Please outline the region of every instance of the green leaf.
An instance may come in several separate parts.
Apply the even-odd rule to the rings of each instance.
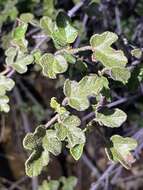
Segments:
[[[25,23],[29,23],[34,19],[34,15],[30,13],[22,13],[20,16],[20,20],[21,20]]]
[[[65,177],[61,177],[60,180],[63,184],[62,190],[74,190],[75,187],[77,183],[77,178],[73,176],[71,176],[66,179]]]
[[[41,172],[44,166],[46,166],[49,162],[49,155],[48,151],[44,151],[41,149],[37,149],[39,150],[34,150],[28,159],[25,164],[26,174],[30,177],[38,176]]]
[[[127,83],[129,78],[130,78],[131,75],[129,70],[127,68],[119,67],[113,67],[111,70],[111,75],[113,79],[121,82],[125,84],[126,83]]]
[[[140,48],[136,48],[131,51],[132,56],[133,56],[138,59],[140,59],[142,56],[142,50]]]
[[[72,116],[69,116],[62,121],[62,124],[65,126],[72,127],[76,127],[80,125],[81,123],[80,119],[76,116],[74,115],[70,115]]]
[[[49,161],[49,154],[48,150],[44,149],[43,146],[43,140],[46,135],[46,130],[44,126],[39,126],[35,129],[34,133],[28,133],[25,137],[23,141],[23,145],[25,149],[30,150],[32,151],[31,155],[30,155],[25,164],[26,173],[29,177],[38,176],[41,172],[43,167],[47,165]]]
[[[55,126],[57,138],[61,141],[64,141],[67,136],[67,132],[68,132],[66,127],[62,124],[60,123],[56,123]]]
[[[43,184],[39,186],[38,190],[58,190],[60,183],[59,185],[59,181],[55,180],[50,180],[48,183],[45,179],[42,183]]]
[[[57,74],[62,73],[66,71],[68,67],[67,63],[63,56],[59,55],[54,56],[51,54],[49,53],[47,53],[43,55],[40,59],[40,64],[42,68],[42,71],[44,76],[48,76],[50,78],[55,79]]]
[[[114,161],[117,161],[121,163],[126,169],[130,169],[132,164],[133,163],[135,162],[135,158],[133,156],[130,151],[134,150],[137,146],[137,143],[135,139],[127,137],[125,138],[118,135],[114,135],[111,137],[112,145],[109,149],[106,149],[106,152],[109,158],[110,159]]]
[[[7,112],[5,113],[9,112],[10,108],[8,104],[9,100],[10,99],[6,96],[0,96],[0,112]]]
[[[69,148],[72,148],[78,144],[84,144],[85,142],[85,135],[83,131],[81,131],[83,130],[77,127],[67,127],[67,137],[68,141],[67,139],[68,143],[67,147]]]
[[[116,50],[111,47],[112,44],[117,41],[118,37],[116,34],[108,31],[101,34],[96,34],[91,37],[90,42],[91,45],[93,50],[93,59],[97,61],[100,61],[105,67],[110,69],[111,68],[116,66],[120,67],[124,67],[126,65],[127,61],[127,59],[124,54],[123,51],[119,50]]]
[[[57,113],[61,115],[61,114],[65,114],[66,111],[67,113],[67,110],[62,106],[58,103],[55,97],[52,97],[50,103],[51,108],[53,108]]]
[[[39,126],[35,129],[34,133],[27,133],[24,139],[23,140],[23,147],[28,150],[33,150],[38,147],[41,147],[42,145],[42,140],[43,138],[46,134],[46,130],[44,126],[41,125]]]
[[[20,50],[24,52],[27,51],[27,45],[28,43],[26,39],[25,40],[25,36],[28,26],[28,24],[24,23],[22,23],[14,29],[13,33],[12,37],[13,35],[13,38],[12,43],[20,48]]]
[[[7,53],[5,53],[7,57],[6,56],[6,61],[7,65],[11,66],[14,69],[19,73],[22,74],[26,72],[27,72],[28,68],[27,66],[33,63],[34,59],[33,55],[24,54],[23,52],[19,51],[16,49],[12,47],[11,47],[5,52]]]
[[[47,16],[45,16],[41,18],[40,21],[40,26],[43,30],[45,33],[46,34],[50,36],[51,36],[51,35],[53,32],[54,24],[51,18]]]
[[[59,44],[59,45],[64,46],[70,43],[73,43],[77,37],[78,33],[77,31],[71,24],[70,18],[63,12],[59,12],[59,13],[56,19],[56,22],[52,36],[53,36],[54,41]]]
[[[99,77],[95,74],[90,76],[85,76],[83,79],[78,82],[74,81],[66,80],[64,86],[64,93],[66,97],[67,95],[68,100],[68,104],[73,108],[74,108],[79,111],[82,111],[88,108],[89,106],[89,102],[88,97],[91,96],[95,96],[99,94],[103,88],[108,86],[108,82],[106,78],[104,77]]]
[[[13,86],[14,88],[15,83],[12,79],[5,77],[7,76],[0,75],[0,96],[4,96],[6,93],[6,91],[8,91],[12,90]]]
[[[74,147],[70,149],[70,152],[73,157],[75,160],[79,160],[82,155],[83,151],[84,144],[80,144],[78,145],[77,145]]]
[[[47,130],[46,133],[45,137],[44,137],[42,142],[43,144],[43,148],[48,151],[55,155],[56,156],[60,154],[61,152],[62,145],[60,140],[57,138],[56,131],[51,129]]]
[[[108,127],[115,128],[119,127],[126,121],[127,117],[126,113],[121,110],[117,108],[115,109],[110,110],[108,109],[104,109],[104,110],[100,112],[96,112],[96,116],[95,121],[99,122],[102,125],[104,125]]]

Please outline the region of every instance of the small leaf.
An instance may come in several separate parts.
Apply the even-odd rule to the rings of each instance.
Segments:
[[[66,179],[65,177],[61,177],[60,180],[63,184],[62,190],[74,190],[75,187],[77,183],[77,178],[73,176],[71,176]]]
[[[111,160],[120,162],[126,169],[130,169],[132,164],[133,163],[135,162],[135,158],[133,156],[130,151],[134,150],[137,146],[137,143],[135,139],[127,137],[125,138],[118,135],[113,135],[111,138],[112,143],[113,143],[111,147],[108,149],[106,149],[106,153]]]
[[[71,22],[69,17],[63,12],[59,12],[59,13],[56,19],[56,22],[52,36],[53,36],[54,41],[59,44],[59,45],[64,46],[69,43],[73,43],[75,40],[78,34],[77,30],[71,25]]]
[[[6,93],[6,91],[8,91],[12,90],[13,86],[14,88],[15,83],[12,79],[5,77],[7,76],[0,75],[0,96],[4,96]]]
[[[63,56],[59,55],[53,56],[52,54],[48,53],[44,54],[40,59],[40,64],[42,68],[42,71],[44,76],[48,76],[50,78],[54,79],[56,78],[56,74],[62,73],[66,71],[68,66],[66,61]]]
[[[80,144],[84,144],[85,142],[85,135],[83,131],[79,128],[77,127],[67,127],[68,131],[67,132],[68,145],[67,146],[68,148],[72,148],[77,145]]]
[[[111,70],[111,75],[114,80],[120,81],[125,84],[126,83],[127,83],[129,78],[130,78],[131,75],[129,70],[127,68],[119,67],[113,67]]]
[[[20,16],[20,20],[21,20],[25,23],[30,23],[34,18],[33,14],[29,13],[22,13]]]
[[[27,45],[28,43],[26,39],[25,40],[25,36],[28,26],[28,24],[24,23],[22,23],[14,29],[13,34],[13,38],[12,43],[20,48],[22,52],[23,50],[23,52],[27,51]]]
[[[107,68],[111,68],[116,66],[123,67],[126,65],[127,61],[127,59],[124,54],[123,51],[119,50],[116,50],[111,47],[112,44],[117,41],[118,37],[116,34],[108,31],[101,34],[96,34],[91,37],[90,42],[91,45],[93,49],[93,59],[97,61],[99,61]]]
[[[82,111],[88,108],[89,106],[89,102],[88,97],[91,96],[95,97],[95,95],[98,95],[105,86],[105,89],[108,85],[108,82],[106,78],[104,77],[99,77],[95,74],[90,76],[85,76],[83,79],[78,82],[74,81],[66,80],[64,86],[64,93],[66,97],[67,95],[68,100],[68,104],[72,107],[79,111]]]
[[[9,100],[10,99],[6,96],[0,96],[0,112],[7,112],[5,113],[9,112],[10,108],[8,104]]]
[[[73,157],[75,160],[79,160],[82,155],[83,151],[84,144],[80,144],[78,145],[77,145],[74,147],[70,149],[70,152]]]
[[[40,26],[43,30],[45,33],[46,34],[50,36],[51,36],[51,35],[53,31],[54,25],[51,18],[47,16],[45,16],[41,18],[40,21]]]
[[[41,172],[43,168],[43,167],[47,165],[49,161],[49,155],[48,151],[42,151],[42,149],[38,149],[38,150],[33,151],[29,158],[28,159],[25,164],[26,172],[26,174],[30,177],[38,176]]]
[[[96,116],[95,120],[101,124],[102,125],[104,125],[108,127],[114,128],[119,127],[126,121],[127,117],[126,113],[121,110],[117,108],[116,109],[108,110],[110,109],[105,109],[101,112],[96,112]]]
[[[133,56],[138,59],[140,59],[142,56],[142,50],[140,48],[136,48],[131,51],[132,56]]]
[[[46,130],[44,126],[41,125],[39,126],[35,129],[34,133],[27,133],[24,139],[23,140],[23,147],[28,150],[32,150],[42,145],[42,140],[43,138],[46,134]]]
[[[56,132],[55,130],[50,129],[46,131],[46,135],[43,139],[43,148],[48,151],[55,155],[56,156],[60,154],[61,152],[62,145],[60,141],[57,137]]]
[[[11,66],[14,69],[19,73],[22,74],[26,72],[27,72],[28,69],[27,66],[33,63],[34,59],[33,55],[24,54],[24,53],[15,48],[9,48],[6,52],[6,61],[7,65]]]
[[[56,123],[55,126],[57,138],[61,141],[64,141],[67,136],[67,132],[68,132],[66,127],[64,126],[62,125],[64,124]]]
[[[59,181],[55,180],[50,180],[48,183],[45,179],[42,183],[43,184],[39,186],[38,190],[58,190],[60,183],[59,185]]]

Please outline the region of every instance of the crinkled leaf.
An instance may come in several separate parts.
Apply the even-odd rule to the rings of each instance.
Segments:
[[[71,176],[67,178],[63,177],[61,177],[60,180],[61,181],[63,185],[62,190],[74,190],[75,187],[77,183],[77,178],[73,176]]]
[[[110,109],[105,109],[100,112],[96,112],[96,116],[95,120],[101,124],[102,125],[104,125],[108,127],[114,128],[119,127],[126,121],[127,117],[126,113],[121,110],[117,108],[116,109],[108,110]]]
[[[83,151],[84,144],[80,144],[78,145],[77,145],[74,147],[70,149],[70,152],[73,157],[75,160],[79,160],[82,155]]]
[[[55,155],[55,156],[60,154],[61,152],[62,145],[60,140],[57,138],[56,131],[51,129],[50,129],[46,131],[46,133],[45,137],[44,137],[42,142],[43,146],[44,149],[50,152]]]
[[[45,180],[41,183],[43,184],[39,186],[38,190],[58,190],[60,183],[59,185],[59,181],[55,180],[50,180],[49,182]]]
[[[53,22],[51,18],[47,16],[45,16],[41,18],[40,21],[40,27],[42,28],[45,33],[46,34],[50,36],[51,36],[51,35],[53,31],[54,26]]]
[[[136,48],[131,51],[132,56],[133,56],[138,59],[140,59],[142,55],[142,50],[140,48]]]
[[[4,96],[0,96],[0,112],[7,112],[5,113],[9,112],[10,108],[8,104],[9,100],[9,99],[5,94]]]
[[[53,108],[56,112],[60,114],[60,115],[65,113],[66,112],[68,111],[62,106],[58,103],[55,97],[52,97],[50,103],[51,108]]]
[[[49,155],[48,151],[44,150],[43,152],[43,150],[39,148],[39,149],[33,151],[29,158],[28,159],[25,164],[26,172],[26,174],[30,177],[38,176],[41,172],[44,166],[46,166],[49,162]]]
[[[80,119],[76,116],[74,115],[70,115],[72,116],[68,116],[67,119],[66,117],[62,123],[64,126],[71,127],[76,127],[80,125],[81,123]]]
[[[25,35],[27,30],[28,24],[24,23],[22,23],[14,29],[13,34],[13,38],[12,42],[21,49],[21,51],[25,52],[26,50],[27,52],[27,45],[28,43],[26,39],[25,40]]]
[[[114,80],[120,81],[125,84],[126,82],[127,84],[129,77],[130,79],[130,75],[131,75],[129,70],[127,68],[121,67],[113,67],[111,70],[111,75]]]
[[[85,76],[83,79],[78,82],[74,81],[66,80],[64,86],[64,94],[67,96],[68,100],[68,104],[72,107],[79,111],[82,111],[88,108],[89,106],[89,102],[88,97],[90,96],[94,96],[99,94],[103,88],[108,86],[108,82],[106,78],[104,77],[99,77],[95,74],[90,76]]]
[[[48,76],[50,78],[55,79],[57,74],[62,73],[66,71],[68,67],[67,63],[64,57],[60,55],[53,56],[52,54],[48,53],[44,54],[40,59],[40,64],[42,68],[42,71],[44,76]]]
[[[101,34],[96,34],[91,37],[90,42],[91,45],[93,49],[93,59],[97,61],[99,61],[107,68],[111,68],[116,66],[123,67],[126,65],[127,61],[127,59],[124,54],[123,51],[119,50],[116,50],[111,47],[112,44],[117,41],[118,37],[116,34],[108,31]]]
[[[34,60],[33,55],[31,55],[25,54],[21,52],[16,49],[11,47],[12,48],[9,48],[6,52],[6,63],[14,69],[19,73],[22,74],[28,71],[26,70],[28,69],[27,66],[33,63]]]
[[[27,133],[24,139],[23,140],[23,144],[24,148],[28,150],[32,150],[38,147],[41,147],[42,145],[42,140],[45,135],[46,135],[46,131],[45,127],[41,125],[42,126],[39,126],[35,129],[34,133]]]
[[[69,43],[73,43],[75,40],[78,34],[77,30],[72,26],[70,19],[64,12],[60,12],[57,17],[56,20],[56,22],[52,36],[53,36],[54,41],[59,44],[59,45],[64,46]]]
[[[23,13],[20,15],[20,19],[25,23],[29,23],[34,19],[34,15],[30,13]]]
[[[14,88],[15,83],[12,79],[5,77],[7,76],[0,75],[0,96],[4,96],[6,93],[6,91],[8,91],[12,90],[13,86]]]
[[[130,169],[132,164],[133,163],[135,162],[135,158],[133,156],[130,151],[134,150],[137,146],[137,143],[135,139],[127,137],[125,138],[118,135],[114,135],[111,137],[112,145],[109,149],[106,149],[107,156],[108,156],[110,160],[111,158],[111,160],[120,162],[126,169]]]
[[[85,135],[83,131],[81,131],[83,130],[77,127],[67,127],[67,139],[68,143],[67,147],[69,148],[73,148],[75,146],[79,144],[84,144],[85,142]]]
[[[56,123],[55,126],[57,138],[62,141],[66,139],[65,138],[67,137],[67,132],[68,132],[66,127],[64,125],[60,123]]]

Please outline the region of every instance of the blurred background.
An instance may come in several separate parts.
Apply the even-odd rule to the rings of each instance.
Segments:
[[[0,71],[4,71],[5,57],[4,51],[8,48],[10,40],[11,32],[16,22],[16,18],[22,13],[31,12],[35,17],[36,22],[43,16],[49,16],[55,19],[57,13],[60,9],[66,11],[71,18],[74,26],[79,30],[79,35],[72,47],[84,46],[89,43],[90,37],[95,33],[100,33],[108,30],[117,33],[119,37],[116,47],[122,49],[125,53],[129,61],[128,65],[133,68],[132,74],[128,83],[125,87],[119,83],[112,82],[111,88],[112,100],[117,102],[118,107],[123,109],[128,115],[128,119],[124,125],[119,129],[114,130],[102,127],[99,132],[96,128],[87,136],[87,141],[82,158],[76,163],[66,150],[63,150],[61,154],[57,157],[52,157],[49,165],[44,170],[40,176],[35,178],[30,178],[25,175],[24,163],[28,156],[22,145],[23,138],[27,132],[34,131],[35,127],[42,123],[46,123],[54,114],[53,110],[50,108],[49,104],[51,97],[56,96],[59,102],[62,102],[64,96],[62,89],[64,81],[69,75],[71,79],[79,79],[92,71],[96,71],[97,65],[92,63],[91,59],[88,54],[86,59],[82,61],[82,54],[77,58],[78,64],[71,64],[67,72],[63,75],[59,75],[57,80],[52,80],[42,76],[39,67],[30,65],[27,73],[22,75],[12,73],[12,78],[16,81],[16,86],[10,94],[9,93],[11,110],[8,114],[0,114],[0,190],[54,190],[46,188],[40,189],[39,185],[42,185],[43,180],[58,179],[62,176],[76,176],[78,180],[76,187],[73,189],[82,190],[138,190],[143,190],[143,159],[142,155],[143,139],[143,100],[142,96],[143,92],[143,69],[142,58],[132,58],[130,52],[132,48],[143,48],[143,0],[87,0],[83,1],[77,0],[0,0]],[[110,165],[107,157],[104,151],[104,137],[109,137],[116,133],[122,135],[135,136],[139,142],[139,146],[134,153],[137,160],[133,167],[129,172],[118,165]],[[26,37],[29,43],[29,50],[39,47],[42,52],[55,52],[54,46],[50,39],[38,28],[30,25],[27,32]],[[72,112],[77,114],[81,119],[85,114],[81,113],[72,110]],[[128,97],[123,100],[122,97]],[[70,190],[70,186],[66,190]]]

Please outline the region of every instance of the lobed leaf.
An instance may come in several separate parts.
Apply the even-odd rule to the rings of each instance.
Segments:
[[[127,117],[126,113],[121,110],[117,108],[116,109],[108,110],[110,109],[105,109],[100,112],[96,112],[96,116],[95,120],[101,124],[102,125],[104,125],[108,127],[115,128],[119,127],[126,121]]]
[[[55,79],[57,74],[62,73],[66,71],[68,67],[67,63],[64,57],[60,55],[53,56],[52,54],[48,53],[44,54],[40,59],[40,61],[39,61],[42,68],[42,71],[44,76],[48,76],[50,78]]]
[[[66,97],[67,95],[68,100],[68,104],[72,107],[79,111],[82,111],[88,108],[89,106],[89,102],[88,97],[91,96],[95,96],[99,94],[102,90],[103,88],[107,88],[108,86],[108,82],[106,78],[104,77],[99,77],[95,74],[90,76],[85,76],[83,79],[78,82],[74,81],[66,80],[64,86],[64,93]]]
[[[135,159],[130,151],[134,150],[137,146],[137,143],[135,139],[127,137],[126,138],[122,137],[119,135],[114,135],[111,137],[112,145],[109,149],[106,149],[106,153],[109,158],[110,159],[114,161],[117,161],[121,163],[126,169],[130,169],[133,162],[134,164],[135,160]]]
[[[91,37],[90,42],[91,45],[93,49],[93,59],[101,62],[105,67],[110,69],[111,68],[115,66],[124,67],[126,65],[127,61],[127,59],[124,54],[123,51],[119,50],[116,50],[111,47],[112,44],[117,41],[118,37],[116,34],[108,31],[101,34],[96,34]]]

